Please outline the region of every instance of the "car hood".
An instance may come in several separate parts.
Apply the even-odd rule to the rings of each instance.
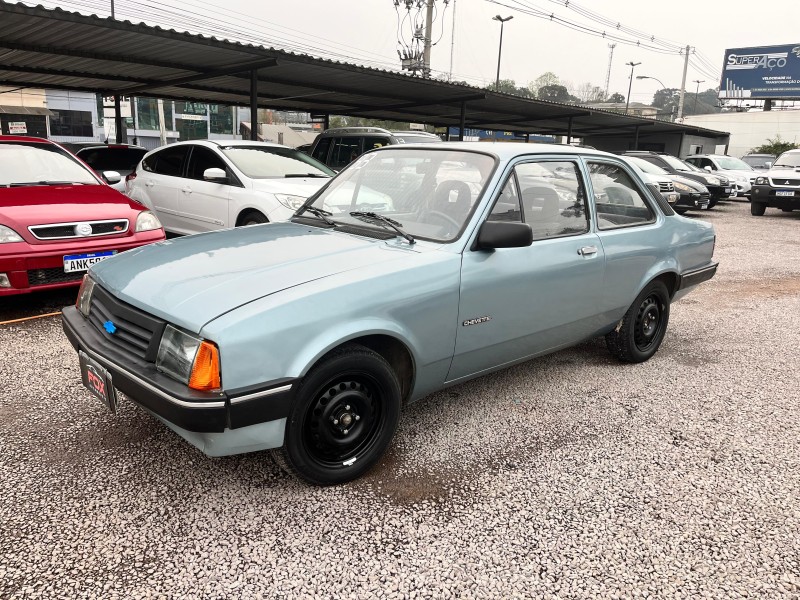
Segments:
[[[22,234],[22,230],[32,225],[80,221],[125,218],[131,219],[131,211],[139,212],[147,209],[106,185],[60,185],[56,186],[30,186],[10,188],[0,188],[0,223],[11,227]]]
[[[164,241],[128,251],[94,265],[89,272],[97,282],[123,301],[196,333],[211,320],[240,306],[283,290],[348,271],[391,261],[413,259],[418,250],[294,223],[272,223],[264,225],[224,230]]]
[[[306,198],[312,195],[330,180],[330,178],[314,177],[308,178],[280,178],[252,179],[252,184],[253,190],[274,194],[276,193],[299,196]]]
[[[695,179],[687,177],[680,175],[669,175],[670,179],[674,182],[683,184],[699,192],[703,193],[708,192],[708,190],[703,183],[701,183]]]
[[[716,172],[712,172],[711,175],[720,174],[726,176],[730,179],[736,177],[745,177],[748,181],[752,178],[759,176],[759,173],[755,171],[735,170],[728,170],[722,169]]]
[[[779,168],[772,168],[767,171],[759,173],[757,177],[767,177],[774,180],[777,183],[781,183],[789,179],[797,180],[800,176],[800,167],[781,167]]]

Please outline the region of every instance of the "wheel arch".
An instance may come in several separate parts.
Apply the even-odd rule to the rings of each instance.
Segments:
[[[269,217],[264,211],[252,206],[245,206],[240,209],[235,221],[235,226],[237,227],[241,226],[244,221],[244,219],[248,214],[255,213],[261,214],[269,223]]]

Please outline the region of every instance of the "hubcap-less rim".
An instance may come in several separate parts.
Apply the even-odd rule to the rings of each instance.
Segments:
[[[303,427],[306,448],[310,457],[320,465],[329,468],[347,466],[348,462],[367,452],[374,443],[383,418],[379,400],[379,386],[373,378],[365,374],[337,377],[318,391],[306,414]]]
[[[658,341],[663,325],[663,307],[658,298],[655,294],[651,294],[640,305],[635,324],[634,333],[634,340],[637,348],[641,351],[647,351]]]

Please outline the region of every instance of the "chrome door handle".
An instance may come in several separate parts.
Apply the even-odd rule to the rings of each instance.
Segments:
[[[182,192],[187,194],[191,194],[192,193],[192,189],[188,187],[184,187],[183,189],[182,187]]]
[[[154,186],[154,182],[151,180],[147,180],[145,183],[146,186],[148,187],[152,187]]]
[[[585,256],[595,255],[598,251],[598,250],[596,246],[586,246],[584,247],[583,247],[578,250],[578,254]]]

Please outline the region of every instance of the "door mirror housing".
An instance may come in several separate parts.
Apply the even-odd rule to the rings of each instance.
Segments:
[[[711,166],[705,166],[704,169],[705,170],[708,172],[712,172],[712,170],[713,170]]]
[[[121,174],[116,171],[107,170],[109,171],[103,171],[101,175],[106,183],[111,184],[115,184],[120,182],[122,178]]]
[[[477,245],[478,249],[490,249],[505,248],[526,247],[531,245],[533,240],[532,230],[530,226],[525,223],[504,221],[485,221],[481,227],[477,239]]]
[[[223,169],[217,168],[209,168],[204,171],[203,176],[204,180],[212,182],[221,183],[227,183],[228,179],[227,173]]]

